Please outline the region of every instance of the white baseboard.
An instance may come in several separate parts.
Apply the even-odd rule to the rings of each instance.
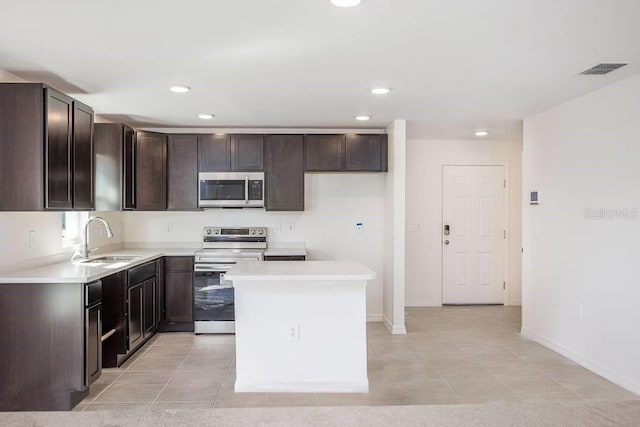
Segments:
[[[387,330],[393,335],[405,335],[407,334],[406,327],[403,323],[403,325],[393,325],[391,321],[385,316],[383,316],[383,323]]]
[[[309,393],[369,393],[369,383],[366,377],[360,381],[346,382],[280,382],[276,383],[272,382],[265,383],[255,382],[247,383],[236,380],[234,387],[234,391],[239,393],[246,392],[286,392]]]
[[[627,377],[611,371],[597,363],[592,361],[588,358],[577,353],[547,338],[522,327],[521,332],[523,336],[539,343],[553,350],[589,370],[605,378],[635,394],[640,396],[640,383],[632,380]]]
[[[383,321],[383,315],[381,314],[368,314],[366,317],[366,321],[369,322],[379,322]]]
[[[522,305],[522,301],[519,299],[509,300],[509,306],[520,306]]]
[[[441,301],[422,299],[413,299],[411,300],[406,300],[405,302],[405,306],[408,307],[441,307],[442,305]]]

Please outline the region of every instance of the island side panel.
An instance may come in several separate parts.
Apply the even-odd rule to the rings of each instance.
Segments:
[[[236,316],[236,392],[368,392],[366,326],[366,281],[312,281],[234,280]]]
[[[69,410],[74,406],[72,395],[76,391],[81,395],[89,391],[83,384],[84,361],[83,354],[84,343],[83,332],[83,284],[0,284],[0,369],[0,411],[45,410]]]

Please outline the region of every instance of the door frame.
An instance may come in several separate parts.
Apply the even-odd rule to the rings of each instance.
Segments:
[[[503,166],[505,184],[504,193],[504,224],[507,235],[507,238],[503,239],[503,279],[506,285],[503,294],[503,306],[509,306],[509,299],[511,283],[509,279],[510,263],[510,257],[509,250],[511,237],[510,222],[510,179],[509,162],[467,162],[450,161],[446,162],[441,162],[440,167],[439,182],[440,194],[440,205],[441,209],[440,216],[440,225],[439,234],[441,239],[440,262],[440,279],[441,285],[440,304],[443,305],[444,285],[444,264],[443,241],[444,213],[444,168],[448,166]]]

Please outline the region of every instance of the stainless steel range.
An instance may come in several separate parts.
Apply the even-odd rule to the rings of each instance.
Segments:
[[[262,261],[267,244],[267,229],[263,227],[205,227],[203,231],[203,249],[195,253],[194,276],[194,317],[195,323],[194,330],[195,334],[206,333],[235,333],[234,298],[234,290],[231,282],[224,279],[226,272],[240,260]]]

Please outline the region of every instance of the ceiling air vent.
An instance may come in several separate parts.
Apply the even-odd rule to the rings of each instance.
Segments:
[[[580,74],[585,75],[604,75],[616,70],[627,65],[626,63],[604,63],[595,66],[580,73]]]

